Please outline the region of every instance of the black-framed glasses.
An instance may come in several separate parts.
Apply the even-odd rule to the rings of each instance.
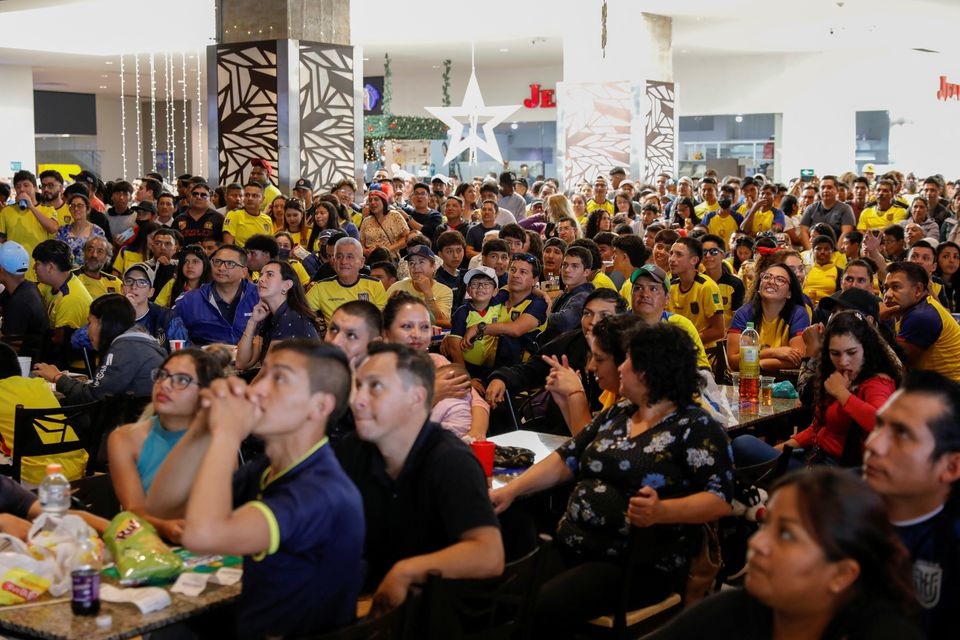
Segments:
[[[195,191],[190,194],[194,197],[199,197],[197,198],[205,199],[209,198],[209,193],[202,191]]]
[[[238,262],[231,260],[225,260],[217,258],[212,258],[210,261],[211,265],[215,267],[219,267],[223,266],[230,270],[245,266]]]
[[[495,287],[495,283],[491,281],[487,280],[479,281],[475,278],[470,281],[470,283],[468,286],[469,289],[474,289],[480,291],[487,290],[491,290]]]
[[[151,285],[150,280],[143,278],[124,278],[122,281],[123,285],[130,287],[139,288],[141,289],[150,287]]]
[[[162,368],[152,369],[151,378],[154,383],[161,383],[165,380],[170,380],[171,387],[177,390],[183,390],[196,382],[193,377],[186,374],[178,373],[171,373]]]

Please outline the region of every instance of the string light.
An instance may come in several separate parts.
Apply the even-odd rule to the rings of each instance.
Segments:
[[[171,183],[172,185],[177,174],[176,164],[175,117],[175,93],[174,76],[173,57],[171,53],[166,53],[167,61],[167,82],[169,89],[168,120],[167,135],[168,133],[168,146],[169,160],[171,175]]]
[[[198,144],[197,153],[197,174],[202,176],[204,175],[203,162],[203,153],[204,147],[203,132],[202,109],[202,90],[201,65],[200,61],[201,52],[199,47],[196,52],[197,88],[197,105],[196,103]]]
[[[183,159],[185,172],[189,171],[188,164],[188,142],[187,87],[187,77],[186,54],[181,52],[182,79],[183,97],[182,111],[183,119],[183,149],[184,147]]]
[[[141,111],[140,94],[140,75],[139,54],[135,54],[135,79],[136,83],[135,87],[136,109],[136,128],[137,150],[137,177],[143,176],[142,153]]]
[[[121,122],[121,148],[122,174],[125,179],[127,175],[126,140],[125,100],[125,91],[124,68],[123,56],[120,54],[120,100]]]
[[[169,81],[169,53],[165,51],[163,64],[164,68],[164,124],[165,142],[166,168],[166,182],[173,184],[171,173],[170,129],[170,104]]]
[[[156,107],[156,92],[155,69],[155,61],[154,52],[149,53],[150,75],[150,97],[151,103],[150,107],[151,127],[151,149],[152,153],[151,160],[151,169],[155,168],[157,156],[157,130]]]

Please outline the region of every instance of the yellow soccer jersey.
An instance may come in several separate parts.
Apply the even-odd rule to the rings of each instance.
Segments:
[[[434,281],[432,284],[432,290],[438,306],[445,311],[448,318],[451,317],[452,310],[453,294],[452,290],[448,287],[438,282]],[[404,291],[423,300],[425,299],[424,295],[416,289],[409,277],[392,284],[387,293],[387,299],[398,291]]]
[[[466,302],[455,311],[451,320],[451,330],[449,335],[458,338],[462,338],[468,329],[482,322],[489,324],[498,321],[501,311],[501,305],[489,305],[482,312],[475,309],[470,302]],[[466,363],[483,367],[492,367],[495,360],[498,340],[496,336],[486,336],[475,339],[471,348],[463,353],[463,358]]]
[[[719,288],[710,278],[702,274],[697,274],[689,289],[684,292],[678,276],[672,277],[667,306],[667,310],[681,315],[690,320],[700,334],[708,329],[710,321],[717,313],[723,314],[723,308]],[[703,346],[709,349],[715,342]]]
[[[85,287],[93,300],[110,293],[120,293],[122,281],[117,276],[104,272],[100,272],[99,277],[94,278],[86,274],[80,269],[75,269],[73,273]]]
[[[882,212],[878,211],[877,207],[870,207],[863,210],[856,228],[861,231],[872,230],[882,230],[891,225],[899,222],[907,218],[908,214],[907,210],[895,205],[891,205],[887,210]]]
[[[93,298],[81,282],[75,275],[71,274],[69,278],[60,289],[54,291],[46,287],[46,302],[51,328],[69,327],[77,330],[88,323],[89,309]]]
[[[809,296],[814,306],[823,298],[831,295],[837,291],[839,279],[842,270],[832,263],[823,266],[816,264],[809,266],[803,286],[803,292]]]
[[[933,297],[928,295],[926,299],[907,310],[896,324],[897,340],[910,343],[924,350],[916,369],[935,371],[955,381],[960,381],[960,325],[942,305]]]
[[[599,208],[605,209],[611,216],[615,214],[614,205],[611,201],[607,200],[606,199],[603,203],[599,203],[592,199],[587,202],[586,209],[588,214]]]
[[[678,326],[688,333],[694,343],[698,353],[697,362],[698,369],[711,369],[710,364],[706,354],[705,348],[700,338],[699,332],[690,320],[680,314],[664,311],[661,321]]]
[[[265,214],[255,216],[248,214],[245,210],[239,209],[228,213],[223,224],[223,232],[228,233],[234,237],[234,243],[242,247],[250,237],[259,234],[273,235],[273,223],[271,217]]]
[[[702,202],[694,207],[695,212],[698,218],[702,219],[706,214],[710,212],[717,211],[720,209],[718,201],[711,205],[706,202]]]
[[[310,307],[321,315],[328,324],[334,311],[347,302],[357,300],[365,300],[371,302],[382,310],[386,303],[387,296],[382,284],[378,279],[361,274],[358,280],[353,286],[345,286],[340,283],[337,277],[327,278],[316,283],[307,294],[307,301]]]
[[[603,271],[598,271],[591,281],[595,288],[604,288],[616,291],[616,287],[611,279]]]
[[[734,232],[738,230],[743,218],[741,218],[739,223],[734,215],[721,216],[720,214],[714,214],[707,223],[708,232],[718,236],[726,242]]]

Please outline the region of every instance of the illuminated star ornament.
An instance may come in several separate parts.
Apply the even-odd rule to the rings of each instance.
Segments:
[[[449,128],[450,138],[444,164],[448,164],[465,150],[469,150],[470,154],[469,161],[471,165],[477,165],[477,151],[481,150],[499,162],[503,161],[493,129],[519,109],[521,105],[497,106],[488,106],[484,103],[473,67],[462,104],[456,107],[425,107],[426,110],[440,120]],[[467,119],[466,123],[459,121],[457,117]],[[478,133],[481,126],[483,131],[483,138]],[[486,122],[479,122],[486,117]]]

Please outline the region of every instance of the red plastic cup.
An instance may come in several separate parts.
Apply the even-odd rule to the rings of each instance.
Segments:
[[[480,462],[483,468],[486,477],[490,478],[493,474],[495,448],[495,444],[490,441],[486,441],[474,440],[471,444],[473,452]]]

